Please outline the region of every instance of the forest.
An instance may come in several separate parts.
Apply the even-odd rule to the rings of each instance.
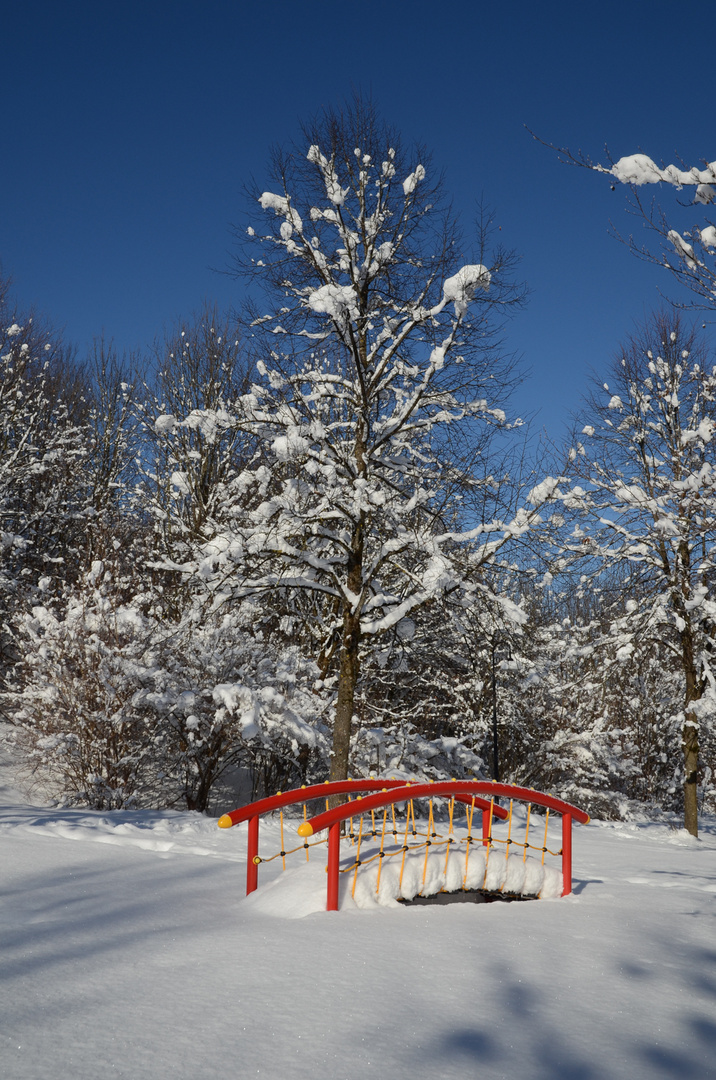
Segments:
[[[502,248],[488,211],[472,230],[464,230],[425,148],[406,145],[366,102],[324,113],[271,159],[271,190],[252,192],[248,227],[235,234],[237,306],[228,313],[206,304],[140,356],[121,356],[103,339],[85,359],[39,316],[15,299],[9,277],[0,282],[0,692],[4,731],[24,756],[27,784],[60,803],[100,809],[174,807],[204,811],[304,783],[355,776],[495,778],[546,790],[605,818],[675,811],[695,836],[700,813],[716,811],[716,606],[713,563],[716,522],[716,356],[688,313],[666,304],[607,356],[566,447],[536,437],[510,410],[510,391],[523,376],[509,349],[509,318],[527,301],[515,254]],[[596,169],[630,188],[656,246],[641,252],[686,281],[698,304],[714,305],[714,225],[680,235],[638,198],[642,184],[693,186],[701,213],[713,202],[715,171],[662,169],[637,155]]]

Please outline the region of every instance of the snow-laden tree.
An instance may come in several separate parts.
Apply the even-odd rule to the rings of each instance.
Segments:
[[[155,345],[152,366],[156,373],[137,409],[144,440],[143,465],[139,500],[143,514],[154,524],[157,549],[175,560],[182,560],[197,537],[201,537],[207,520],[217,523],[226,499],[225,485],[251,456],[250,441],[244,433],[229,424],[228,405],[247,389],[246,359],[241,348],[235,321],[221,316],[215,308],[207,305],[192,318],[184,321],[161,344]],[[171,418],[179,413],[188,421],[177,431]]]
[[[0,601],[3,665],[12,660],[12,649],[8,649],[7,628],[31,591],[42,581],[59,583],[79,573],[90,513],[85,475],[89,454],[87,402],[83,400],[79,369],[70,352],[42,321],[13,305],[7,283],[0,280]]]
[[[39,596],[32,609],[18,618],[15,638],[19,659],[14,668],[9,688],[2,696],[3,710],[11,717],[15,737],[23,752],[34,783],[46,795],[64,804],[87,805],[97,809],[115,809],[133,805],[151,805],[154,793],[152,763],[162,739],[161,732],[152,730],[131,703],[137,688],[137,667],[142,664],[152,635],[136,601],[124,602],[109,588],[102,563],[96,562],[85,579],[64,589],[62,596]]]
[[[47,597],[18,621],[17,644],[21,659],[14,668],[12,685],[2,696],[3,710],[11,715],[15,733],[36,783],[48,794],[64,803],[111,809],[134,805],[178,805],[203,811],[227,772],[245,770],[253,794],[274,784],[309,782],[326,770],[325,701],[311,689],[318,673],[296,647],[284,641],[280,646],[265,633],[265,613],[247,602],[216,614],[190,600],[177,620],[163,618],[161,596],[151,591],[138,558],[131,570],[96,560],[86,575],[60,597]]]
[[[630,606],[625,611],[624,578],[615,592],[602,588],[598,580],[587,580],[580,585],[568,580],[559,584],[568,588],[539,611],[531,610],[526,633],[529,665],[516,689],[519,694],[522,733],[512,780],[553,792],[601,817],[625,817],[635,801],[673,811],[680,803],[680,725],[676,722],[678,686],[667,651],[660,641],[634,639]],[[636,648],[627,658],[622,650],[625,629]],[[570,602],[575,592],[582,592],[582,603],[576,607]]]
[[[713,649],[716,603],[714,592],[714,540],[716,533],[716,462],[713,439],[716,428],[716,369],[695,337],[676,317],[661,314],[622,350],[612,368],[610,378],[592,400],[573,455],[575,472],[584,482],[574,486],[565,503],[583,514],[566,546],[574,557],[599,571],[615,565],[628,568],[633,582],[639,582],[613,626],[619,638],[615,658],[625,662],[656,642],[678,672],[680,688],[677,719],[682,735],[684,811],[685,827],[696,836],[698,824],[699,726],[712,729],[716,707]]]
[[[87,378],[86,394],[88,407],[86,434],[88,451],[82,478],[86,487],[88,525],[83,569],[88,570],[92,562],[115,552],[120,542],[126,546],[136,541],[136,534],[144,531],[144,524],[137,519],[131,505],[133,491],[137,478],[137,459],[140,453],[141,441],[135,406],[140,381],[135,358],[119,357],[113,345],[101,339],[96,342],[85,370]]]
[[[468,609],[448,595],[422,607],[384,634],[363,652],[355,702],[355,723],[351,745],[351,762],[355,771],[397,774],[431,779],[485,775],[485,760],[483,755],[484,729],[478,710],[484,685],[474,666],[481,636],[474,634],[475,606]]]
[[[479,481],[459,468],[452,432],[486,450],[490,431],[506,424],[499,398],[512,373],[493,348],[495,314],[519,297],[510,281],[505,253],[462,255],[455,222],[445,207],[427,158],[417,151],[407,151],[364,102],[341,114],[327,113],[305,133],[305,145],[274,160],[273,186],[259,195],[262,223],[249,227],[250,269],[257,297],[250,342],[260,377],[218,422],[223,428],[248,432],[260,442],[263,456],[233,479],[221,522],[186,567],[220,599],[285,589],[296,615],[305,614],[325,686],[336,686],[331,776],[346,776],[361,653],[442,596],[463,591],[465,604],[489,586],[484,570],[500,548],[528,527],[529,512],[488,519],[471,528],[461,513],[460,493],[473,484],[495,482],[484,466]],[[187,417],[161,416],[158,425],[175,436],[203,420],[197,412]]]

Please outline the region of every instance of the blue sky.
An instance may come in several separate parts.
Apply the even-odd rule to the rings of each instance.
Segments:
[[[359,90],[372,95],[383,115],[409,139],[426,142],[467,226],[481,195],[497,210],[503,241],[523,255],[520,272],[531,290],[530,304],[510,325],[506,343],[532,372],[514,399],[516,412],[538,411],[537,423],[557,439],[584,392],[590,370],[601,372],[625,335],[659,303],[658,286],[675,296],[669,277],[636,259],[608,234],[610,219],[626,233],[639,224],[625,216],[625,190],[611,191],[605,178],[564,165],[525,131],[525,124],[545,139],[601,158],[605,142],[615,157],[641,149],[658,160],[681,157],[691,164],[716,156],[707,136],[713,122],[709,83],[716,7],[706,4],[687,17],[668,0],[488,4],[463,0],[444,5],[415,0],[364,0],[360,3],[211,0],[126,0],[122,3],[7,1],[3,4],[2,165],[0,172],[0,262],[23,306],[35,304],[84,352],[101,332],[121,349],[141,349],[208,298],[226,309],[241,300],[240,284],[224,273],[233,252],[230,226],[244,210],[243,184],[253,176],[260,184],[271,147],[294,139],[301,120]],[[674,192],[663,192],[664,205],[674,205]]]

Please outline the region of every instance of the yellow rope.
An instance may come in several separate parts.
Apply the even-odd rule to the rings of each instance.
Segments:
[[[425,846],[425,855],[423,869],[421,888],[421,895],[425,882],[429,852],[429,848],[431,845],[431,839],[434,830],[433,813],[433,801],[431,797],[429,801],[428,837]]]
[[[513,816],[512,817],[513,807],[513,802],[514,801],[510,800],[509,808],[508,825],[508,834],[506,844],[506,861],[509,856],[509,848],[512,842],[511,837],[511,832]]]
[[[354,820],[352,816],[349,819],[349,835],[352,845],[355,846],[354,824]],[[346,800],[349,802],[353,801],[352,796],[349,792]]]
[[[406,822],[400,873],[399,878],[399,892],[402,888],[402,884],[405,861],[408,848],[407,840],[409,828],[410,817],[409,808],[406,817]],[[410,803],[412,803],[411,799]]]
[[[544,868],[545,855],[547,851],[547,840],[550,810],[547,807],[545,817],[545,829],[543,843],[541,862]],[[538,894],[538,898],[541,898],[542,889]]]
[[[523,862],[525,862],[527,855],[528,843],[530,820],[531,807],[532,803],[528,803],[527,808],[527,812],[525,832],[525,841],[523,847]]]
[[[485,855],[485,869],[483,881],[483,888],[485,888],[487,875],[489,856],[492,849],[492,831],[494,802],[494,797],[490,800],[490,805],[488,821],[488,843]]]
[[[511,836],[511,832],[513,816],[512,814],[513,808],[513,801],[510,799],[508,818],[508,834],[505,843],[505,860],[507,864],[509,859],[510,847],[512,843]],[[500,888],[500,892],[504,892],[504,881]]]
[[[283,856],[288,856],[300,850],[303,850],[310,847],[319,846],[327,843],[327,839],[321,839],[309,844],[305,842],[293,848],[288,848],[284,851],[280,851],[271,856],[263,857],[259,860],[262,863],[266,862],[267,863]],[[307,853],[307,860],[308,858],[308,851]]]
[[[385,808],[383,815],[383,822],[381,838],[381,842],[379,856],[379,861],[376,888],[376,895],[379,891],[380,882],[384,853],[385,855],[384,849],[387,818],[387,808]]]
[[[357,846],[356,859],[352,887],[352,897],[355,897],[355,892],[358,868],[360,864],[360,851],[362,838],[363,820],[362,815],[359,820],[359,832]]]
[[[282,869],[285,870],[286,866],[285,860],[284,829],[284,819],[283,810],[281,810],[280,815],[280,833],[281,845],[282,865]]]
[[[547,837],[549,818],[549,808],[547,808],[545,818],[545,829],[541,862],[543,866],[544,864],[545,854],[547,850]]]
[[[452,841],[453,829],[454,798],[451,798],[449,805],[449,830],[447,844],[445,864],[443,874],[447,874],[450,850],[450,846]]]
[[[463,892],[466,888],[468,869],[469,857],[472,840],[472,824],[475,807],[475,800],[473,796],[470,806],[466,806],[466,811],[468,834],[466,845],[466,852],[465,867],[463,879]]]

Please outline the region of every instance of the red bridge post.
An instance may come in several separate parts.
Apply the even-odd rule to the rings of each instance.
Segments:
[[[247,867],[247,873],[246,896],[257,889],[258,879],[258,861],[259,821],[259,815],[257,814],[248,819]]]
[[[568,813],[562,813],[562,861],[563,887],[562,896],[572,893],[572,815]]]
[[[338,911],[339,884],[340,846],[341,824],[340,820],[329,827],[328,842],[327,871],[327,911]]]

